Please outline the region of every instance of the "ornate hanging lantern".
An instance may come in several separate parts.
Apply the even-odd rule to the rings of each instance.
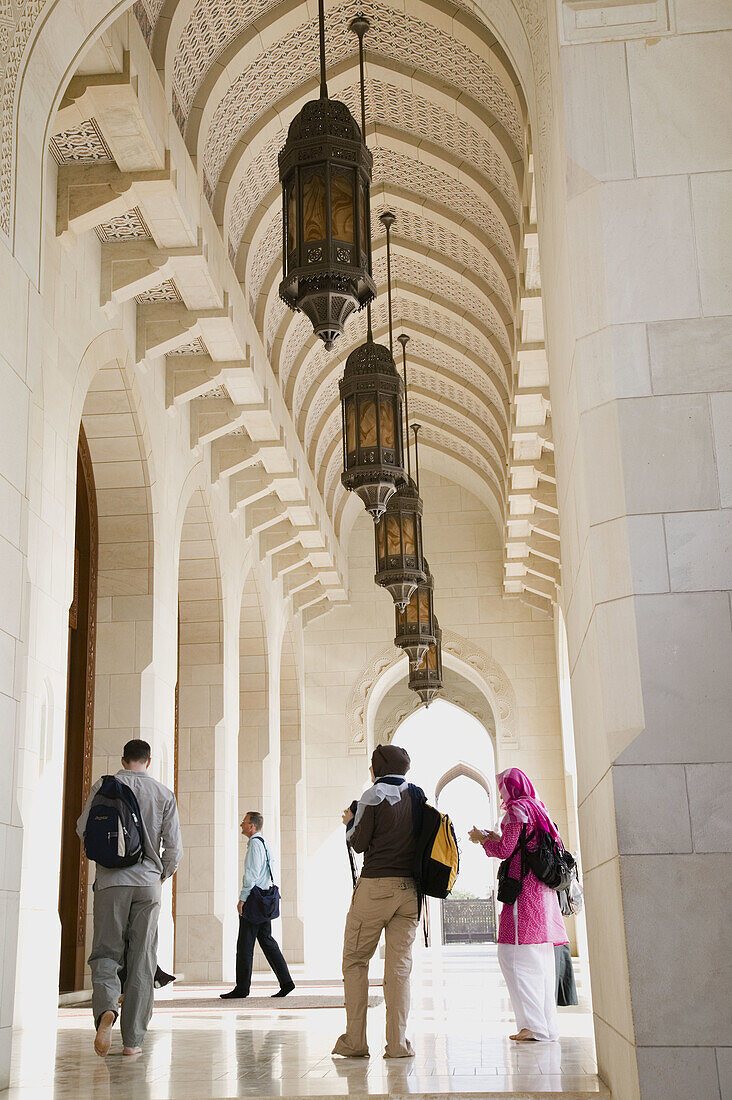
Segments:
[[[375,287],[371,274],[370,219],[370,185],[373,160],[359,127],[345,104],[328,98],[325,70],[324,0],[319,0],[320,61],[321,75],[320,98],[306,103],[290,125],[286,143],[279,155],[279,170],[283,193],[283,277],[279,289],[280,297],[290,308],[304,312],[329,351],[343,330],[347,318],[375,298]]]
[[[391,333],[391,291],[389,271],[390,349],[374,342],[372,331],[371,304],[367,304],[368,318],[366,342],[351,353],[347,359],[343,378],[339,383],[342,411],[343,445],[343,470],[341,481],[345,488],[356,492],[375,521],[383,514],[388,501],[404,478],[403,462],[402,385],[393,359]],[[363,37],[370,24],[363,15],[351,21],[350,28],[359,38],[362,132],[365,132],[365,92],[363,54]]]
[[[395,613],[396,623],[396,633],[394,644],[405,651],[412,666],[421,662],[430,646],[435,643],[435,622],[433,610],[433,592],[434,584],[426,559],[424,565],[426,580],[419,584],[403,610],[397,609]]]
[[[422,503],[414,481],[409,477],[389,499],[385,511],[375,524],[376,562],[375,582],[389,591],[397,607],[403,610],[418,585],[425,582],[422,535]]]
[[[417,692],[422,702],[428,706],[442,689],[442,656],[441,647],[442,633],[435,618],[435,638],[419,663],[410,666],[408,685],[410,689]]]
[[[404,478],[403,461],[402,393],[403,386],[388,348],[373,341],[370,330],[368,340],[348,355],[343,378],[339,383],[343,421],[343,473],[340,479],[345,488],[356,492],[375,521],[383,514],[388,501]]]

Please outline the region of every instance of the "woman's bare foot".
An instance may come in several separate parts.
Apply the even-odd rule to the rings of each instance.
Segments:
[[[123,1056],[134,1056],[138,1055],[142,1053],[142,1047],[123,1047]]]
[[[94,1042],[94,1048],[96,1053],[101,1057],[106,1057],[111,1046],[111,1033],[115,1018],[115,1013],[109,1010],[102,1014],[97,1029]]]
[[[529,1030],[524,1028],[517,1033],[509,1036],[510,1039],[519,1042],[533,1042],[537,1041],[533,1035]]]

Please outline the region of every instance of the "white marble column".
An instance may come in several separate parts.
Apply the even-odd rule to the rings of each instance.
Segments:
[[[573,695],[587,914],[600,1071],[622,1100],[675,1100],[698,1094],[716,1100],[730,1073],[729,956],[724,933],[731,899],[732,829],[728,795],[732,773],[729,715],[732,708],[732,632],[730,618],[732,507],[732,254],[729,211],[732,194],[732,139],[728,116],[732,19],[728,5],[679,2],[668,21],[656,3],[658,23],[651,38],[637,24],[577,24],[575,5],[560,4],[554,56],[556,172],[547,174],[539,205],[562,539],[563,591]]]

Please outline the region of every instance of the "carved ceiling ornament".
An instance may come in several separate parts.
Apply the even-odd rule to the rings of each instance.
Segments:
[[[370,27],[368,51],[420,70],[443,82],[466,92],[501,124],[519,152],[523,149],[522,123],[514,102],[505,87],[499,70],[490,63],[490,50],[486,48],[486,56],[480,56],[436,26],[380,3],[372,2],[369,8]],[[257,116],[273,106],[286,92],[306,83],[313,75],[313,63],[317,55],[317,21],[309,19],[296,28],[289,25],[284,37],[276,40],[236,77],[215,109],[206,141],[203,159],[210,181],[216,183],[224,162],[239,135],[251,125]],[[353,0],[346,0],[326,12],[327,63],[330,68],[355,55],[354,40],[348,26],[360,6]],[[183,87],[180,80],[173,86],[186,117],[192,105],[200,82],[191,80]]]
[[[422,301],[403,292],[397,287],[394,295],[393,308],[394,318],[404,324],[416,324],[424,330],[437,334],[465,352],[477,364],[491,364],[493,376],[505,379],[505,373],[494,349],[483,334],[471,324],[469,318],[455,317],[436,303],[426,300]],[[283,341],[279,373],[283,391],[288,393],[290,374],[305,344],[303,318],[295,317],[289,327]],[[365,337],[365,319],[360,316],[352,318],[346,333],[350,344]],[[335,370],[339,364],[341,352],[337,350],[329,358],[326,352],[322,353],[320,372],[324,376],[329,365]],[[505,403],[490,377],[486,377],[485,384],[494,395],[497,408],[503,408]],[[376,324],[377,309],[384,304],[385,295],[381,294],[374,308],[374,319]],[[302,361],[298,366],[298,373],[302,366]]]
[[[110,162],[114,159],[95,119],[91,118],[84,121],[74,128],[55,134],[50,140],[50,151],[59,165],[76,163],[90,164]]]
[[[446,666],[461,675],[482,693],[495,720],[496,742],[499,747],[518,747],[516,699],[512,686],[502,667],[473,643],[452,631],[444,629],[442,642],[443,656]],[[349,752],[365,754],[368,750],[368,725],[369,709],[379,682],[400,662],[405,663],[404,655],[390,644],[367,664],[353,686],[346,708],[346,717],[349,740]]]
[[[173,80],[182,104],[191,102],[206,73],[217,56],[252,24],[255,18],[268,9],[275,7],[277,0],[231,0],[224,10],[212,0],[197,0],[196,7],[181,37],[174,61]],[[486,69],[490,75],[488,83],[491,91],[501,99],[508,98],[487,64],[479,75],[484,78]],[[446,54],[448,79],[462,76],[458,61],[452,57],[452,50]],[[384,35],[382,44],[388,54],[390,45],[398,53],[401,42],[391,34]],[[431,23],[418,20],[411,16],[409,30],[419,33],[419,28],[435,29]],[[345,10],[344,24],[360,9],[356,2],[341,6],[340,11]],[[474,8],[461,0],[457,0],[455,6],[475,16]],[[328,65],[335,64],[338,59],[335,49],[328,47]],[[390,17],[389,24],[404,14],[384,7]],[[374,10],[372,6],[369,13],[372,18],[381,16],[381,9]],[[144,0],[151,5],[161,0]],[[485,89],[476,84],[477,90],[485,93]],[[305,28],[299,28],[298,33],[302,35]],[[493,87],[494,82],[498,84],[498,90]]]
[[[301,414],[306,411],[308,423],[314,423],[311,419],[312,405],[316,389],[337,385],[337,378],[342,372],[342,366],[348,353],[347,349],[341,348],[338,352],[338,357],[325,362],[312,351],[298,370],[292,393],[292,412],[297,423],[301,422]],[[450,292],[447,279],[440,288],[437,269],[416,263],[401,262],[409,258],[398,256],[391,266],[401,274],[393,281],[398,288],[400,283],[409,285],[413,290],[436,295],[442,290],[445,298],[457,307],[458,303]],[[507,369],[503,369],[492,346],[493,377],[501,370],[500,378],[505,391],[508,387]],[[349,347],[355,348],[360,341],[362,325],[348,328]],[[500,410],[504,403],[494,385],[489,397]],[[374,309],[374,326],[379,327],[381,320]],[[377,261],[373,269],[378,272],[380,265]],[[305,432],[308,447],[312,440]],[[488,388],[487,381],[481,388],[485,392]],[[377,278],[377,285],[382,284],[382,280]],[[383,308],[384,298],[382,294],[381,301]]]
[[[139,207],[135,207],[123,214],[103,224],[96,227],[95,231],[100,240],[104,243],[145,239],[150,239],[151,235]]]
[[[44,8],[50,8],[54,0],[6,0],[3,9],[3,29],[0,38],[0,231],[9,236],[13,202],[14,120],[20,68],[37,21]],[[537,147],[544,155],[539,157],[539,176],[542,194],[546,185],[549,145],[553,119],[553,105],[549,67],[549,37],[546,12],[546,0],[511,0],[527,35],[532,61],[536,100],[535,134]],[[149,42],[162,6],[161,0],[146,0],[146,15],[150,28],[146,37]],[[231,13],[233,23],[240,29],[246,18],[237,11]],[[199,0],[202,6],[215,13],[221,8],[211,0]],[[491,22],[470,7],[471,13],[493,32]],[[206,57],[200,71],[203,72],[215,55],[218,46],[214,45],[210,56]],[[245,6],[248,11],[253,5],[247,0]],[[520,131],[517,136],[520,143],[522,136]],[[459,7],[469,7],[461,3]]]

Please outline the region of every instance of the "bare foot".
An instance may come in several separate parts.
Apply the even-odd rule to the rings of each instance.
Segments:
[[[134,1056],[138,1055],[142,1053],[142,1047],[123,1047],[123,1056]]]
[[[521,1029],[518,1033],[509,1036],[510,1039],[519,1042],[533,1042],[537,1041],[531,1032],[526,1029]]]
[[[115,1013],[109,1010],[102,1014],[96,1033],[94,1044],[95,1052],[101,1057],[106,1057],[109,1051],[111,1044],[111,1033],[115,1018]]]

